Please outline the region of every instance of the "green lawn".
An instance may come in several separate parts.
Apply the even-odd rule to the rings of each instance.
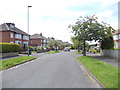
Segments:
[[[77,54],[82,54],[82,51],[78,52],[79,51],[74,52]]]
[[[31,53],[36,53],[36,51],[31,51]]]
[[[102,61],[96,59],[90,56],[83,56],[76,58],[81,61],[84,66],[94,75],[95,75],[96,78],[107,88],[118,88],[118,67],[116,67],[110,64],[108,64]]]
[[[50,54],[59,53],[59,51],[49,51],[51,52],[46,52],[46,54]]]
[[[0,70],[6,69],[21,63],[34,59],[36,59],[36,57],[30,56],[20,56],[22,57],[18,57],[6,60],[2,61],[0,61]]]

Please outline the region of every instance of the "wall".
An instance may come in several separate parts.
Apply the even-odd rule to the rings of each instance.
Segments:
[[[118,60],[120,60],[120,50],[103,50],[101,53],[101,55],[106,56],[117,59]]]
[[[9,43],[10,42],[9,38],[10,40],[9,34],[10,36],[10,32],[0,32],[1,36],[2,34],[2,39],[0,39],[0,42],[4,42]]]
[[[41,39],[30,39],[30,45],[33,46],[41,46]]]
[[[0,59],[3,58],[11,57],[16,56],[20,55],[19,54],[18,52],[13,52],[11,53],[0,53]]]

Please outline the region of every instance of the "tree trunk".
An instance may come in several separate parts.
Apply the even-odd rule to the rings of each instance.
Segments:
[[[80,46],[78,42],[78,52],[80,52]]]
[[[85,41],[84,39],[83,46],[83,56],[86,56],[86,48]]]

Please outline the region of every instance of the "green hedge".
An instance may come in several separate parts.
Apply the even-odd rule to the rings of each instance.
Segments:
[[[20,51],[20,45],[15,43],[0,43],[0,53],[5,53],[16,52]]]
[[[120,48],[112,48],[110,49],[105,49],[108,50],[120,50]]]
[[[115,48],[112,50],[120,50],[120,48]]]

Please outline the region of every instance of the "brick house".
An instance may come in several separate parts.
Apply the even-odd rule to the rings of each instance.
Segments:
[[[21,45],[21,47],[26,47],[28,44],[29,38],[30,38],[29,34],[28,34],[25,32],[14,26],[16,25],[13,23],[4,23],[0,25],[0,34],[1,38],[0,36],[0,42],[11,43],[16,43]]]
[[[120,29],[116,30],[113,34],[114,44],[115,49],[116,48],[120,47]]]
[[[42,33],[38,34],[35,34],[30,36],[30,46],[46,46],[47,48],[48,44],[48,39],[42,35]]]

